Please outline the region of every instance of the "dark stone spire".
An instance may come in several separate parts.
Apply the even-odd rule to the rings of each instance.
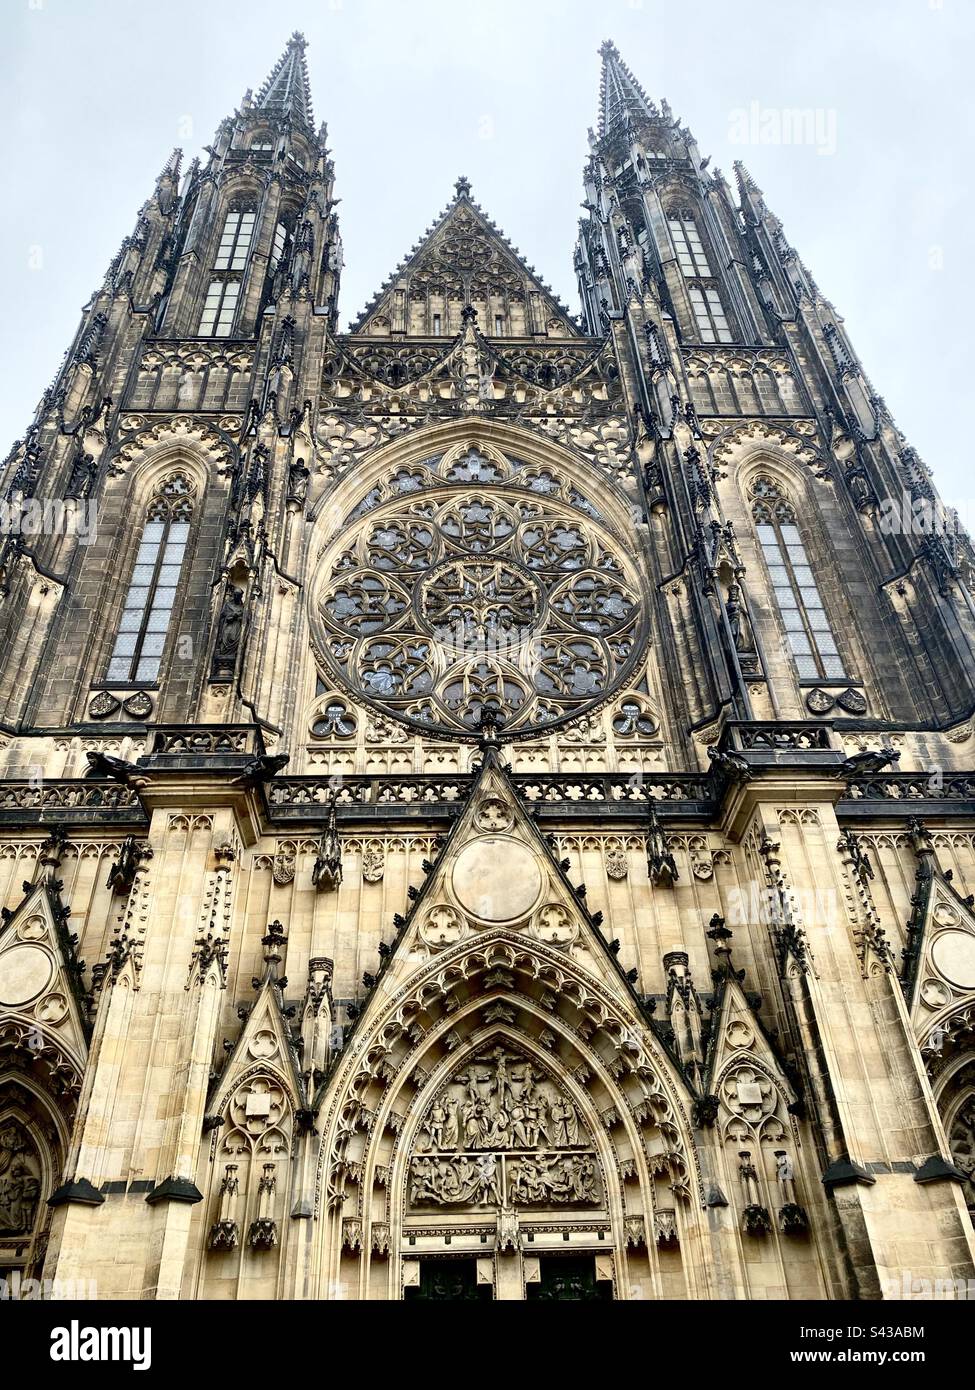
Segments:
[[[599,120],[598,135],[602,137],[635,118],[645,120],[660,116],[659,112],[623,60],[616,46],[610,40],[601,44],[602,67],[600,85]]]
[[[306,41],[303,35],[296,31],[291,37],[285,50],[257,95],[255,106],[274,115],[287,118],[309,130],[313,129],[312,103],[305,55]]]

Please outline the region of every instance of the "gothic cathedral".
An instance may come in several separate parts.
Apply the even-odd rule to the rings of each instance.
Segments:
[[[346,333],[337,318],[342,253],[326,130],[314,125],[303,37],[295,34],[261,89],[221,125],[204,161],[167,161],[3,475],[0,606],[0,1270],[95,1298],[409,1300],[873,1299],[955,1289],[975,1275],[975,553],[867,376],[845,331],[744,165],[731,185],[607,43],[575,257],[582,316],[559,301],[480,206],[467,179]]]

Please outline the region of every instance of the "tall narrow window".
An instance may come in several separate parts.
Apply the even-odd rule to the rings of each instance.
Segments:
[[[201,336],[229,336],[232,329],[240,288],[239,280],[214,279],[209,284],[200,323],[199,332]]]
[[[270,269],[273,271],[281,261],[287,247],[288,231],[285,223],[278,223],[275,230],[270,260]]]
[[[201,315],[198,331],[201,336],[227,337],[231,335],[241,289],[243,275],[254,234],[256,215],[255,208],[232,207],[227,213]]]
[[[433,316],[433,336],[441,336],[442,332],[442,315],[436,312]]]
[[[702,343],[724,343],[733,341],[733,337],[722,302],[717,281],[693,214],[687,209],[677,209],[668,213],[668,224],[675,253],[682,274],[687,283],[688,297],[698,336]]]
[[[789,644],[800,679],[844,679],[844,669],[797,523],[795,510],[776,483],[765,475],[756,479],[750,490],[753,501],[752,514]]]
[[[710,277],[712,273],[694,218],[690,212],[682,210],[671,214],[668,218],[668,223],[680,267],[686,278]]]
[[[243,270],[253,235],[256,216],[255,210],[230,209],[226,217],[224,227],[213,268],[220,270]]]
[[[194,488],[185,474],[175,473],[160,483],[150,503],[107,673],[108,681],[117,684],[152,682],[157,679],[189,533]]]
[[[732,342],[732,335],[717,290],[712,287],[690,286],[688,293],[701,341],[705,343],[724,342]]]

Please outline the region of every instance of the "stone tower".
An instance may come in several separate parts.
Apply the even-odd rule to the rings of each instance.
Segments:
[[[973,1270],[975,1135],[975,556],[860,364],[843,328],[742,165],[733,192],[665,102],[656,105],[607,43],[576,260],[583,315],[574,318],[458,180],[452,200],[344,334],[336,310],[342,255],[325,127],[314,127],[303,39],[295,34],[277,65],[184,173],[175,151],[86,310],[77,337],[4,471],[0,595],[0,1267],[104,1298],[450,1299],[873,1298],[952,1288]]]

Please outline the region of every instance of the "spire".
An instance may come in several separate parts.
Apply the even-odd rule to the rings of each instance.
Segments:
[[[310,129],[313,124],[311,96],[305,55],[306,39],[296,30],[292,35],[285,50],[257,95],[255,107],[281,117],[286,117]]]
[[[169,180],[177,184],[179,180],[183,149],[176,147],[165,163],[157,179],[157,184],[165,180]]]
[[[763,197],[763,193],[747,169],[743,162],[735,161],[734,166],[740,201],[743,206],[751,194],[759,198]]]
[[[610,40],[601,44],[602,67],[600,85],[600,102],[598,135],[603,137],[616,127],[626,123],[633,118],[652,119],[660,114],[623,60],[616,46]]]

